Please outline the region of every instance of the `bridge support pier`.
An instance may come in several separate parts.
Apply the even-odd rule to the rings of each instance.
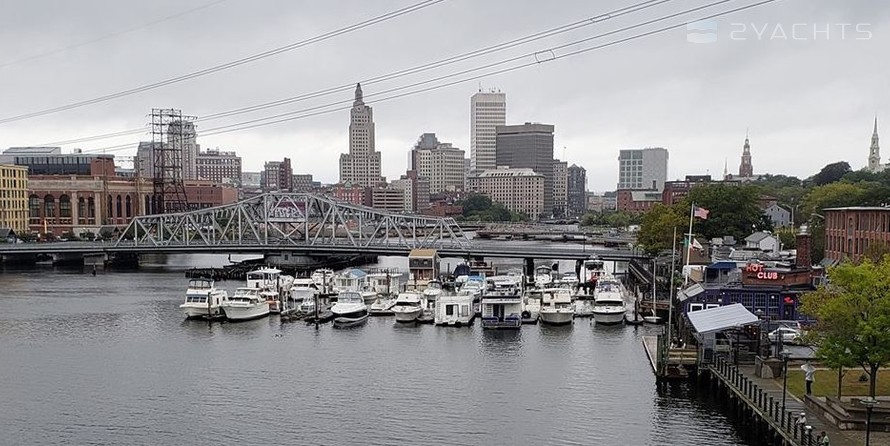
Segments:
[[[84,266],[91,266],[104,268],[108,260],[108,255],[103,253],[99,254],[85,254],[83,257],[83,262]]]
[[[78,266],[84,264],[84,255],[77,253],[56,253],[51,255],[52,257],[52,264],[55,266]]]

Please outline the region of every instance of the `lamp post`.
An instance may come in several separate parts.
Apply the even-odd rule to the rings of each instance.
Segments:
[[[873,407],[879,402],[875,399],[870,397],[870,398],[861,399],[860,403],[866,407],[866,427],[865,446],[869,446],[870,442],[870,430],[871,418]]]
[[[760,356],[762,348],[761,344],[763,335],[762,330],[763,314],[763,310],[759,308],[755,310],[755,315],[757,316],[758,320],[757,343],[757,356]]]
[[[790,356],[790,352],[786,350],[782,350],[779,354],[783,362],[783,386],[782,409],[782,414],[784,414],[786,409],[787,383],[787,368],[788,360]]]

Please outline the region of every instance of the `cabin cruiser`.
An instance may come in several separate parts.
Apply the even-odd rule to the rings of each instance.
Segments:
[[[535,285],[539,288],[544,288],[550,285],[553,281],[553,277],[552,275],[553,271],[551,267],[546,265],[540,265],[535,269],[534,280]]]
[[[338,295],[337,302],[332,306],[331,311],[334,315],[335,319],[335,325],[344,326],[356,325],[365,322],[369,315],[367,306],[360,292],[354,291],[341,291]]]
[[[224,316],[221,306],[228,298],[227,291],[215,288],[213,280],[203,279],[191,279],[188,284],[185,301],[180,307],[185,313],[187,318],[215,318]]]
[[[606,275],[600,278],[594,291],[594,299],[593,316],[597,324],[618,324],[624,322],[625,318],[626,308],[624,288],[620,282],[610,276]]]
[[[475,316],[474,304],[472,295],[468,294],[446,295],[444,294],[437,297],[435,304],[435,312],[434,321],[436,325],[445,326],[458,326],[471,325]]]
[[[378,295],[377,299],[369,306],[369,311],[371,315],[393,315],[392,307],[395,305],[396,299],[389,295]]]
[[[423,305],[421,295],[413,292],[404,292],[399,294],[395,301],[395,303],[391,310],[394,314],[397,322],[414,322],[421,314],[423,310]]]
[[[263,289],[252,287],[241,287],[236,289],[232,297],[222,305],[222,307],[227,319],[231,321],[240,321],[253,319],[267,316],[270,312],[269,303],[266,296],[262,295]]]
[[[604,262],[598,258],[584,260],[581,274],[581,278],[578,285],[590,289],[595,287],[600,278],[607,274],[605,269]]]
[[[571,290],[566,288],[550,288],[542,291],[542,302],[540,310],[540,318],[541,322],[554,325],[570,324],[574,317],[574,313],[573,298]]]
[[[520,291],[521,276],[518,281],[512,276],[496,276],[488,279],[490,289],[484,290],[481,300],[482,326],[487,329],[512,328],[519,328],[521,324],[522,302]]]
[[[461,276],[457,278],[457,282],[460,283],[456,294],[459,296],[470,296],[473,306],[474,315],[478,315],[481,314],[481,299],[482,293],[485,287],[484,282],[484,278],[481,276]]]
[[[429,303],[434,303],[439,296],[441,296],[443,291],[441,282],[437,280],[430,280],[423,292],[423,296]]]
[[[283,296],[288,292],[293,284],[294,280],[292,276],[281,274],[281,270],[274,268],[261,268],[247,273],[247,282],[246,286],[250,288],[267,288],[273,290]]]
[[[298,278],[294,280],[289,292],[290,298],[297,306],[307,299],[313,299],[320,293],[317,284],[310,278]]]

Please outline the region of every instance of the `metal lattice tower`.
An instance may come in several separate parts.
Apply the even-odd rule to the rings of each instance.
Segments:
[[[191,149],[186,146],[192,143],[185,133],[186,123],[191,123],[196,117],[183,115],[180,109],[152,109],[151,122],[153,165],[153,211],[157,214],[184,212],[189,208],[184,185],[184,151]]]

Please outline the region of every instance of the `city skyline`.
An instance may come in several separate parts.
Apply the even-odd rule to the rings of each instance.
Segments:
[[[721,175],[726,158],[738,162],[745,129],[749,127],[755,175],[766,172],[808,177],[830,162],[845,160],[856,169],[865,168],[874,116],[886,120],[890,92],[880,87],[888,68],[879,50],[889,44],[890,7],[869,2],[813,2],[813,8],[795,8],[796,1],[774,3],[717,20],[717,41],[709,44],[690,43],[683,28],[527,69],[481,79],[482,89],[496,88],[509,96],[508,124],[542,121],[556,125],[554,157],[587,168],[590,191],[614,190],[617,151],[629,148],[664,147],[672,153],[668,180],[691,174]],[[173,19],[142,30],[31,60],[14,61],[54,49],[58,42],[81,42],[179,10],[177,3],[163,1],[153,4],[101,5],[103,22],[97,22],[99,2],[46,8],[13,3],[1,40],[0,81],[14,86],[0,105],[0,118],[94,97],[212,65],[308,37],[404,6],[405,2],[350,4],[350,8],[295,7],[285,2],[272,2],[253,8],[226,1],[185,19]],[[200,118],[218,112],[338,85],[352,84],[374,76],[502,42],[628,5],[617,2],[590,5],[583,2],[564,3],[545,17],[526,17],[498,4],[470,5],[449,0],[412,15],[223,73],[72,111],[0,124],[0,147],[26,146],[143,127],[151,107],[175,107]],[[200,145],[236,151],[244,158],[244,171],[259,171],[266,159],[312,160],[296,170],[328,183],[337,181],[337,158],[348,150],[347,109],[330,114],[218,136],[202,136],[203,130],[265,114],[196,123]],[[382,152],[383,175],[392,180],[405,172],[407,155],[419,134],[431,132],[459,147],[470,148],[468,99],[479,87],[480,80],[380,103],[372,95],[409,81],[364,86],[367,104],[375,108],[378,150]],[[691,7],[687,4],[668,5],[600,23],[595,27],[452,67],[447,72],[576,40]],[[815,31],[839,23],[867,24],[868,35],[815,34],[804,40],[773,38],[779,26],[788,33],[797,22]],[[132,156],[143,134],[129,137],[64,145],[65,151],[78,147],[88,150],[126,143],[134,150],[110,153]],[[431,24],[444,19],[466,33],[427,33]],[[495,18],[511,24],[509,32],[485,25]],[[311,102],[269,111],[265,115],[316,105]],[[426,36],[422,43],[396,37],[413,33]],[[129,64],[136,53],[153,64]],[[75,29],[53,25],[62,20],[80,24]],[[348,99],[342,92],[320,102]],[[752,28],[770,30],[760,40]],[[658,65],[658,76],[642,68]],[[35,45],[16,45],[25,38]]]

